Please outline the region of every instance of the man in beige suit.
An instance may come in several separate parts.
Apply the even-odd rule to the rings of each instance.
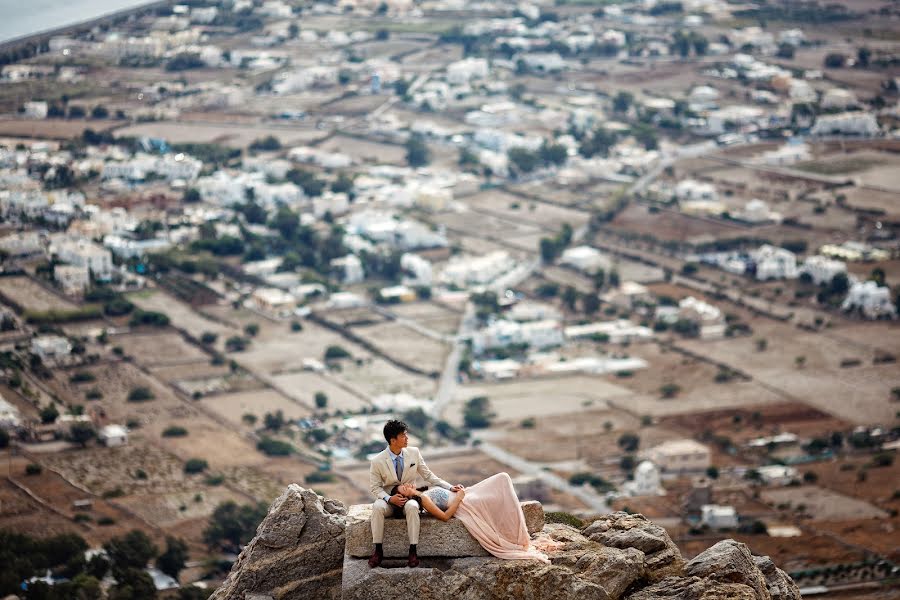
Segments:
[[[370,466],[370,488],[375,500],[372,510],[371,521],[372,536],[375,549],[369,560],[369,567],[378,567],[383,559],[383,549],[384,521],[386,517],[399,518],[402,514],[406,518],[408,534],[410,544],[408,566],[413,568],[419,565],[416,547],[418,542],[420,525],[419,517],[420,507],[416,499],[409,499],[398,493],[396,488],[403,483],[415,486],[416,478],[420,477],[430,485],[454,491],[462,489],[460,485],[453,486],[430,472],[417,447],[408,447],[408,427],[403,421],[389,420],[384,427],[384,436],[389,446],[372,459]]]

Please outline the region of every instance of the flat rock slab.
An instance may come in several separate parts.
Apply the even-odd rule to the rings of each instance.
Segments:
[[[488,552],[473,538],[458,519],[443,522],[423,513],[420,522],[420,536],[417,548],[419,557],[476,557],[489,556]],[[372,506],[369,504],[351,506],[348,511],[346,522],[346,539],[345,552],[348,556],[360,558],[371,556],[373,549],[370,520]],[[386,518],[383,550],[386,558],[399,558],[406,557],[408,553],[408,539],[405,519]],[[529,536],[544,528],[544,515],[542,505],[536,501],[528,501],[521,504]]]

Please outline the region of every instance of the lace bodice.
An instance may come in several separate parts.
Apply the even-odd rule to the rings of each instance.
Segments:
[[[455,496],[455,492],[450,491],[442,488],[435,487],[423,492],[423,495],[427,495],[439,509],[446,511],[449,507],[450,503]]]

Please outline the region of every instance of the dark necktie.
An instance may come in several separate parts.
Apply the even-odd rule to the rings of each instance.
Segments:
[[[403,467],[403,461],[402,456],[397,456],[394,460],[395,470],[398,480],[400,480],[402,475]]]

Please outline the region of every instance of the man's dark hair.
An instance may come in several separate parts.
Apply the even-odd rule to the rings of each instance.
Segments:
[[[389,420],[384,427],[383,433],[386,440],[390,445],[391,439],[395,438],[404,432],[408,431],[408,425],[402,421],[396,420]]]

